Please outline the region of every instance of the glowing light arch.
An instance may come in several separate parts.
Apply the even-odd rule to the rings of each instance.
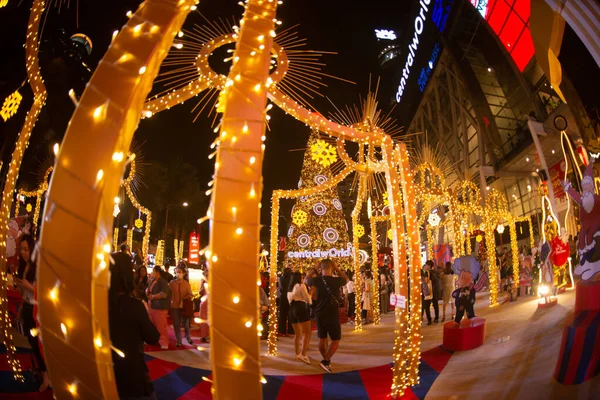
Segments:
[[[125,166],[123,160],[141,116],[154,112],[143,104],[161,64],[195,0],[147,0],[142,4],[113,42],[94,74],[71,120],[54,173],[46,206],[46,221],[43,228],[38,287],[44,348],[57,398],[92,397],[116,398],[108,326],[107,293],[112,207]],[[215,171],[215,183],[208,217],[212,222],[209,251],[211,288],[209,296],[211,319],[213,394],[215,398],[261,398],[261,382],[258,337],[237,325],[241,314],[244,324],[259,320],[258,287],[247,283],[257,281],[259,249],[259,206],[262,183],[261,171],[267,97],[289,114],[326,134],[381,148],[389,199],[397,294],[408,298],[407,273],[415,284],[410,295],[410,310],[397,307],[392,396],[401,395],[407,387],[418,382],[420,307],[419,243],[414,204],[414,192],[408,154],[403,143],[395,146],[390,137],[379,131],[365,132],[333,122],[307,109],[278,90],[268,79],[276,1],[250,0],[245,4],[245,11],[231,69],[220,97],[223,114]],[[79,244],[75,252],[70,244],[76,237]],[[256,154],[247,163],[248,153]],[[402,217],[407,221],[405,234]]]

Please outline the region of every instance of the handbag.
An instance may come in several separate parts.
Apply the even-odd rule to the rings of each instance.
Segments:
[[[193,301],[190,299],[184,299],[182,302],[182,316],[188,318],[193,318],[194,316],[194,310]]]
[[[344,302],[340,300],[339,296],[337,297],[333,294],[326,281],[322,275],[321,277],[322,281],[326,290],[330,296],[332,305],[338,307],[342,307],[344,306]]]

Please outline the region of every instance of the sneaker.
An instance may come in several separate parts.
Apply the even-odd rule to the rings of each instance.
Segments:
[[[428,321],[427,325],[432,325],[432,321]]]
[[[298,355],[297,354],[296,358],[301,361],[309,365],[311,364],[310,358],[308,356]]]
[[[169,348],[168,346],[161,346],[161,349],[165,350]]]
[[[325,360],[322,360],[319,365],[320,365],[321,368],[328,373],[332,373],[332,370],[330,366],[330,362]]]
[[[176,347],[182,347],[182,344],[180,343],[176,343]]]
[[[193,340],[190,338],[187,339],[187,340],[190,345],[194,344],[193,343]]]

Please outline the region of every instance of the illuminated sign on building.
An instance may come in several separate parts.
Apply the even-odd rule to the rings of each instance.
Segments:
[[[287,253],[288,258],[326,258],[349,257],[353,257],[353,245],[350,243],[348,243],[347,248],[343,249],[344,248],[338,249],[334,248],[328,249],[307,250],[301,251],[291,251]]]
[[[399,86],[396,95],[396,101],[400,103],[411,72],[411,68],[415,62],[416,57],[419,46],[421,36],[425,29],[425,24],[428,14],[431,8],[431,19],[439,32],[443,32],[447,23],[448,16],[452,2],[452,0],[419,0],[420,9],[414,21],[414,33],[411,41],[408,45],[407,59],[403,69]],[[434,68],[430,58],[428,65],[431,64],[431,69]],[[422,69],[421,75],[424,73]],[[421,81],[421,76],[419,80]]]
[[[470,0],[472,4],[481,15],[484,19],[486,16],[488,8],[488,0]]]
[[[441,52],[441,46],[439,42],[434,45],[434,47],[430,59],[426,66],[422,68],[418,81],[419,88],[422,93],[433,72],[434,66]]]
[[[375,33],[377,38],[379,39],[388,40],[395,40],[397,37],[394,31],[390,30],[385,30],[375,29]]]
[[[471,3],[487,22],[498,37],[508,53],[514,61],[520,71],[523,72],[535,53],[533,43],[530,32],[530,17],[531,9],[530,0],[470,0]]]
[[[199,258],[200,242],[199,244],[200,237],[199,233],[191,232],[189,238],[189,246],[188,259],[189,263],[195,264],[199,264]]]

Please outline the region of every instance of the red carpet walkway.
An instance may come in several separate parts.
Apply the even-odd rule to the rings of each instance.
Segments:
[[[388,399],[392,378],[391,364],[360,370],[341,373],[298,376],[266,376],[267,382],[264,386],[263,399],[268,400],[315,400]],[[146,355],[147,364],[159,399],[210,399],[210,383],[202,380],[203,376],[210,377],[210,371],[183,366]],[[439,374],[448,362],[452,354],[439,347],[423,353],[419,370],[420,384],[408,390],[404,397],[406,399],[423,399]],[[0,355],[0,391],[2,399],[52,399],[52,392],[48,391],[42,394],[36,392],[36,385],[30,372],[25,372],[26,382],[22,384],[14,381],[6,358],[6,351],[2,348]],[[26,349],[18,349],[24,370],[28,370],[30,366],[30,351]]]

